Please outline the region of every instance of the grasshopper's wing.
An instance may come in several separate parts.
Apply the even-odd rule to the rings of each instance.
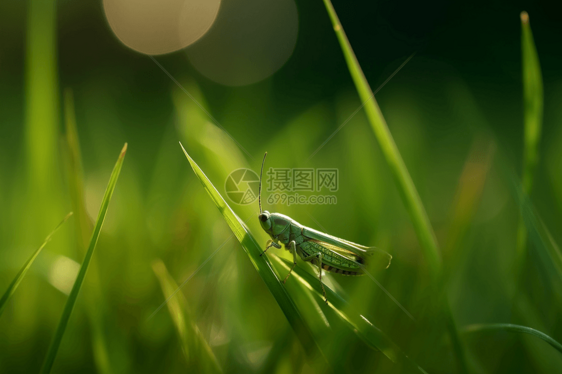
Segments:
[[[305,237],[334,246],[335,248],[339,248],[339,250],[345,250],[351,252],[355,255],[360,256],[372,255],[377,252],[381,253],[389,257],[389,265],[392,258],[390,254],[377,248],[364,246],[359,244],[324,233],[308,227],[304,227],[302,232]]]
[[[306,241],[314,242],[330,251],[340,255],[344,257],[349,260],[356,262],[360,265],[364,264],[363,256],[357,254],[351,251],[345,249],[339,246],[334,245],[326,242],[314,239],[307,239]]]
[[[302,232],[304,236],[308,238],[313,239],[337,246],[341,248],[352,252],[358,255],[362,255],[371,254],[377,250],[373,247],[368,247],[355,243],[324,233],[318,231],[312,228],[304,227]]]

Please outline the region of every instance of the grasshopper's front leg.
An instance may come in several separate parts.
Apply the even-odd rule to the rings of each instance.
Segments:
[[[270,239],[268,242],[267,242],[265,250],[259,255],[261,256],[266,253],[266,252],[269,248],[273,246],[274,247],[278,249],[283,248],[279,244]]]
[[[294,240],[290,242],[288,246],[289,251],[292,252],[293,256],[293,265],[290,270],[283,282],[285,284],[287,280],[291,274],[294,268],[297,264],[297,256],[296,247],[296,243]]]

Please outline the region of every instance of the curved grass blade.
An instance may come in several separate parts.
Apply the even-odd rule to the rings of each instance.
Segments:
[[[497,323],[499,324],[475,324],[467,326],[461,330],[464,333],[473,333],[489,331],[502,331],[520,333],[528,334],[536,337],[541,339],[550,345],[562,354],[562,344],[542,332],[529,327],[518,325]]]
[[[411,218],[427,262],[431,270],[432,275],[437,279],[441,269],[441,261],[436,238],[419,195],[391,134],[376,100],[359,64],[330,0],[323,0],[328,12],[350,72],[361,100],[364,105],[367,116],[386,160],[397,183],[399,191]]]
[[[411,219],[422,250],[429,267],[434,283],[442,283],[442,261],[436,237],[420,197],[391,134],[369,84],[366,79],[330,0],[323,0],[327,10],[353,80],[365,110],[368,119],[395,180],[400,194]],[[464,373],[468,372],[463,346],[460,339],[448,301],[444,296],[443,307],[446,316],[449,333],[460,371]]]
[[[52,237],[58,230],[70,217],[74,213],[70,212],[66,216],[57,226],[46,238],[42,245],[35,251],[27,261],[11,283],[6,291],[0,300],[0,316],[1,316],[6,306],[8,301],[15,291],[34,261],[42,250],[50,241]]]
[[[360,315],[355,315],[344,312],[348,304],[342,297],[325,285],[326,295],[328,300],[328,304],[334,311],[348,326],[362,340],[370,347],[380,351],[393,362],[403,364],[411,369],[424,373],[426,372],[411,360],[392,340],[364,316]],[[313,292],[322,300],[324,300],[321,284],[317,277],[312,275],[301,267],[297,266],[293,269],[293,274],[297,280],[309,290]],[[291,262],[274,255],[269,256],[274,259],[275,267],[284,271],[288,271],[292,266]]]
[[[109,205],[112,196],[118,179],[127,149],[126,142],[123,148],[111,174],[101,205],[98,216],[90,241],[89,246],[79,272],[67,301],[56,331],[46,356],[41,372],[45,374],[50,372],[54,363],[59,347],[82,285],[101,231]]]
[[[278,303],[289,323],[295,332],[301,343],[311,363],[322,366],[326,360],[313,336],[310,328],[305,321],[297,307],[272,268],[271,264],[267,256],[259,256],[263,251],[243,221],[236,215],[204,173],[189,155],[180,143],[180,145],[192,168],[238,240],[255,268]]]
[[[174,293],[178,286],[169,274],[165,265],[160,259],[153,262],[153,270],[159,280],[165,298],[170,300],[166,304],[181,342],[182,347],[188,366],[188,370],[197,373],[223,373],[213,352],[197,326],[191,319],[188,311],[187,302],[182,293]]]

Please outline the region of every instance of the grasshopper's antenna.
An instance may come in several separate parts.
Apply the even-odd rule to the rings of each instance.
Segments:
[[[266,155],[267,157],[267,152],[265,152],[264,157],[262,163],[260,174],[259,189],[259,193],[258,197],[260,214],[262,213],[261,196],[262,183],[263,169],[265,163]]]

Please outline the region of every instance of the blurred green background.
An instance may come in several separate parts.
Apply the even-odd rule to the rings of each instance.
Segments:
[[[266,209],[286,214],[303,224],[355,242],[380,247],[395,256],[388,270],[372,269],[379,282],[415,317],[415,323],[367,277],[356,278],[325,275],[325,283],[348,301],[348,312],[366,316],[428,373],[459,372],[443,317],[432,301],[437,293],[403,200],[362,109],[312,157],[313,153],[361,104],[322,1],[297,1],[298,23],[295,47],[287,61],[273,75],[250,85],[226,86],[207,78],[190,60],[191,48],[152,58],[123,46],[107,23],[102,2],[29,0],[0,2],[0,292],[4,292],[19,269],[61,219],[72,209],[75,213],[40,254],[0,317],[0,373],[39,372],[85,250],[83,231],[73,205],[73,169],[69,167],[65,123],[74,119],[81,150],[84,201],[88,215],[95,219],[109,175],[124,142],[130,146],[91,266],[53,367],[53,372],[145,373],[212,372],[219,367],[225,373],[305,373],[326,370],[355,373],[408,371],[361,341],[330,308],[291,278],[285,287],[310,326],[327,364],[321,370],[308,358],[277,303],[197,179],[178,145],[179,140],[224,197],[224,183],[230,171],[247,166],[258,172],[264,151],[269,151],[266,168],[338,168],[341,176],[336,205],[265,205]],[[562,94],[562,9],[552,1],[445,2],[387,1],[351,3],[335,0],[333,4],[371,87],[375,91],[414,51],[416,55],[375,95],[424,204],[441,249],[445,271],[443,283],[463,345],[468,373],[562,372],[562,354],[538,338],[502,331],[462,333],[465,326],[483,323],[514,323],[540,330],[558,341],[562,340],[562,274],[553,259],[562,237],[562,107],[558,102]],[[523,161],[524,126],[520,11],[528,11],[544,84],[544,113],[538,163],[529,201],[518,199]],[[184,341],[167,306],[151,316],[166,299],[158,275],[180,284],[200,268],[181,289],[180,309],[193,341]],[[526,222],[535,222],[543,236],[530,233],[522,271],[518,269],[516,249],[521,207],[526,208]],[[256,202],[249,206],[230,205],[261,244],[268,239],[258,225]],[[268,254],[291,258],[285,250],[270,249]],[[218,20],[226,4],[232,8],[244,2],[224,0]],[[174,83],[158,64],[165,68],[183,88]],[[298,266],[317,274],[307,263]]]

